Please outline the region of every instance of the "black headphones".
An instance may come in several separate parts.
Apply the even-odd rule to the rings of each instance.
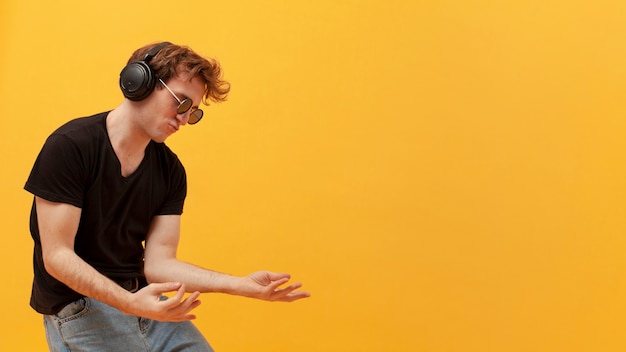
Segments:
[[[144,56],[143,60],[132,62],[126,65],[120,74],[120,79],[119,84],[124,96],[130,100],[135,101],[139,101],[145,99],[151,94],[155,87],[157,79],[152,69],[149,65],[150,60],[162,49],[166,46],[172,44],[168,42],[163,42],[153,48]]]

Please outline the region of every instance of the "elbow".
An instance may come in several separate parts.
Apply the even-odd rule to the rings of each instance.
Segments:
[[[63,270],[60,269],[64,266],[62,264],[63,260],[62,259],[63,255],[62,251],[44,251],[42,254],[43,265],[46,272],[56,279],[62,281],[62,276]]]
[[[144,277],[145,277],[147,282],[149,283],[153,283],[158,282],[153,272],[145,267],[144,268]]]
[[[161,271],[153,262],[149,261],[145,261],[144,264],[144,275],[148,283],[154,283],[161,282],[163,281],[159,274],[160,274]]]
[[[176,275],[171,274],[175,271],[176,264],[176,260],[171,260],[162,258],[158,259],[153,257],[151,261],[146,258],[144,261],[143,273],[148,283],[157,283],[168,282],[176,279]]]

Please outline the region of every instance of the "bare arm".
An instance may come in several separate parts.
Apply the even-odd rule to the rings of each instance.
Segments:
[[[189,292],[218,292],[272,301],[292,301],[311,296],[308,292],[300,291],[301,283],[295,283],[283,288],[279,288],[290,280],[290,274],[261,271],[242,277],[229,275],[206,269],[178,260],[176,255],[180,234],[180,216],[176,215],[155,216],[146,240],[144,271],[148,282],[157,282],[178,281],[184,283]]]
[[[52,202],[36,197],[36,205],[44,265],[48,273],[77,292],[84,295],[106,303],[127,314],[131,314],[164,321],[177,321],[193,319],[193,315],[188,314],[190,310],[196,307],[200,303],[192,296],[180,302],[185,290],[181,283],[165,283],[158,285],[151,285],[133,294],[125,290],[111,280],[101,274],[77,255],[74,251],[74,243],[81,215],[81,209],[68,204]],[[160,293],[178,290],[176,296],[166,301],[159,301]]]

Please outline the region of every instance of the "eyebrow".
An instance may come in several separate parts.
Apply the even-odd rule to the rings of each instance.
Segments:
[[[195,103],[193,99],[183,93],[178,92],[174,92],[179,98],[182,97],[184,101],[184,99],[190,99],[192,102],[192,104]],[[199,105],[192,105],[191,109],[198,109],[199,107]]]
[[[192,101],[192,105],[194,103],[194,100],[185,94],[180,92],[174,92],[161,78],[157,78],[167,90],[173,95],[174,95],[175,99],[179,101],[179,104],[182,100],[189,99]],[[199,109],[199,105],[193,105],[190,107],[194,109]],[[180,97],[184,97],[181,101]]]

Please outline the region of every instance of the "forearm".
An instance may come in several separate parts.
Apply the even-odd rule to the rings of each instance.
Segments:
[[[289,302],[310,296],[309,292],[299,291],[301,283],[295,283],[283,288],[279,287],[289,281],[291,275],[284,273],[274,273],[266,271],[259,271],[243,277],[234,276],[205,269],[180,261],[174,258],[167,259],[163,258],[157,260],[146,260],[144,271],[149,282],[177,281],[184,284],[187,292],[217,292],[270,301],[282,301]]]
[[[146,260],[144,269],[144,273],[149,283],[158,282],[179,282],[185,284],[187,292],[197,292],[207,293],[211,292],[233,294],[240,294],[238,287],[243,278],[206,269],[175,259],[169,259],[167,260],[156,260],[154,261]]]
[[[44,255],[44,262],[46,271],[56,279],[62,282],[75,291],[86,296],[106,303],[117,308],[123,312],[127,312],[130,293],[105,276],[100,273],[90,265],[83,260],[71,250],[67,249],[57,249],[56,251],[48,253]]]

